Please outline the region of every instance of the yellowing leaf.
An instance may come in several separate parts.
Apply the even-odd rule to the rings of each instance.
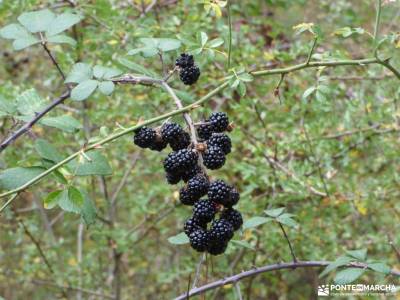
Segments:
[[[118,41],[116,40],[112,40],[108,41],[109,46],[110,45],[114,45],[118,44]]]

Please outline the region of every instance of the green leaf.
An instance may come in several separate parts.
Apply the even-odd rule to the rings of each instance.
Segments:
[[[280,208],[265,210],[264,213],[269,216],[275,218],[279,216],[284,212],[285,208],[286,207],[280,207]]]
[[[342,266],[346,265],[352,261],[352,259],[346,256],[339,256],[335,261],[330,263],[323,271],[319,276],[320,277],[322,277],[339,267]]]
[[[308,98],[310,95],[316,91],[316,87],[313,86],[313,87],[308,88],[303,94],[302,98],[303,96],[303,100],[304,99]]]
[[[379,272],[385,274],[389,274],[391,272],[391,268],[384,263],[380,262],[376,262],[372,263],[368,263],[368,267],[373,270],[377,272]]]
[[[185,244],[189,243],[189,239],[185,233],[183,232],[168,238],[168,242],[172,244],[179,245]]]
[[[62,116],[52,117],[45,117],[41,119],[40,124],[51,127],[57,128],[66,132],[71,132],[71,133],[75,132],[83,127],[81,123],[76,119],[69,115],[60,115]]]
[[[158,49],[153,47],[142,47],[140,48],[133,49],[129,51],[128,50],[128,55],[135,55],[140,53],[145,57],[150,57],[154,56],[158,54]]]
[[[292,219],[291,214],[282,214],[276,218],[276,221],[282,224],[286,225],[290,227],[295,227],[297,226],[297,222],[296,221]]]
[[[48,194],[44,200],[44,208],[47,209],[51,209],[55,207],[58,203],[60,199],[60,196],[63,191],[61,190],[57,190],[59,191],[55,191]]]
[[[45,33],[49,36],[53,36],[58,34],[66,30],[81,21],[82,17],[82,16],[76,14],[68,13],[64,13],[62,14],[57,16],[51,23],[49,27]]]
[[[238,86],[237,89],[238,92],[241,97],[244,97],[246,94],[246,86],[244,82],[240,81]]]
[[[101,65],[96,65],[93,69],[93,75],[98,79],[110,79],[119,75],[123,73],[122,72],[121,70],[107,67],[99,66]]]
[[[155,76],[155,73],[150,70],[149,69],[138,64],[127,59],[123,58],[119,58],[118,61],[120,64],[128,68],[129,69],[139,73],[139,74],[143,74],[148,76],[153,77]]]
[[[76,41],[72,38],[68,36],[64,35],[54,35],[56,36],[51,36],[47,38],[47,40],[49,43],[64,44],[68,44],[72,46],[76,46]]]
[[[248,82],[254,81],[253,80],[253,76],[251,74],[247,73],[242,73],[244,74],[240,74],[238,77],[241,81]]]
[[[32,45],[36,44],[40,42],[36,37],[32,36],[28,36],[24,38],[19,38],[13,41],[13,48],[18,51],[26,48]]]
[[[350,250],[346,251],[347,255],[348,255],[358,260],[359,261],[365,261],[367,256],[367,249],[362,249],[358,250]]]
[[[138,40],[148,47],[153,47],[158,49],[164,52],[175,50],[181,47],[181,41],[180,41],[176,39],[166,38],[142,38]]]
[[[18,21],[28,30],[33,33],[41,32],[45,31],[50,28],[50,25],[55,18],[56,17],[54,13],[53,13],[47,9],[43,10],[24,13],[22,14],[18,17]]]
[[[109,81],[104,81],[99,84],[99,91],[105,95],[110,95],[114,90],[115,86],[113,82]]]
[[[334,282],[339,285],[341,285],[348,284],[354,281],[362,275],[365,271],[365,269],[359,268],[348,268],[346,269],[341,271],[337,273],[334,279]]]
[[[53,162],[56,163],[62,160],[63,159],[62,155],[58,152],[56,148],[45,140],[43,139],[37,139],[35,142],[35,148],[38,153],[42,158]]]
[[[9,190],[15,189],[20,187],[26,183],[39,175],[45,171],[45,168],[41,167],[15,167],[17,168],[12,168],[4,170],[5,171],[0,172],[0,189]]]
[[[85,153],[86,157],[80,156],[78,160],[76,159],[70,162],[69,165],[73,173],[78,176],[101,175],[112,175],[112,170],[105,157],[98,151],[90,151]]]
[[[87,64],[83,63],[78,63],[73,66],[71,71],[67,77],[65,81],[65,83],[80,83],[87,80],[92,79],[93,75],[93,72],[92,67]]]
[[[260,217],[256,216],[257,217],[253,217],[245,221],[243,225],[243,230],[244,230],[257,227],[272,220],[272,219],[264,217]]]
[[[82,194],[81,193],[77,188],[73,187],[69,187],[68,190],[64,190],[60,195],[59,197],[58,204],[63,210],[70,212],[76,213],[80,213],[82,209],[84,203],[84,199]]]
[[[206,44],[208,40],[208,37],[206,33],[204,32],[200,32],[199,35],[199,40],[202,47],[204,47]]]
[[[71,99],[77,101],[82,101],[88,98],[96,89],[99,83],[97,80],[87,80],[78,84],[71,92]]]
[[[225,41],[221,38],[218,38],[214,39],[210,41],[209,40],[208,47],[213,48],[215,48],[221,46],[224,42]]]
[[[0,29],[0,37],[4,38],[5,39],[22,39],[32,36],[24,27],[19,24],[12,23],[14,24],[10,24]]]
[[[82,191],[80,191],[83,196],[84,201],[83,204],[81,211],[81,215],[83,220],[87,226],[92,224],[95,222],[97,214],[96,208],[93,202],[86,191],[80,190]]]
[[[246,241],[232,240],[231,241],[232,243],[241,247],[246,248],[253,250],[255,250],[253,246]]]

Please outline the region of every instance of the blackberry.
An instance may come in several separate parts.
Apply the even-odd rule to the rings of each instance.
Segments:
[[[209,237],[211,242],[213,243],[217,243],[223,241],[223,242],[227,242],[233,237],[234,233],[234,228],[232,224],[228,221],[225,219],[219,219],[213,221],[209,233]]]
[[[210,138],[213,132],[213,129],[211,124],[201,124],[197,129],[197,131],[198,135],[201,140],[206,140]],[[206,120],[205,122],[207,123],[210,121]]]
[[[212,147],[207,148],[203,155],[203,161],[205,166],[209,169],[213,170],[221,168],[225,163],[226,158],[224,153],[221,149],[221,148],[214,146],[210,146]]]
[[[230,153],[232,145],[231,140],[228,135],[227,135],[223,133],[212,133],[211,137],[207,140],[207,146],[212,147],[210,146],[215,146],[220,148],[224,153],[226,155]]]
[[[194,217],[190,217],[192,218],[187,219],[184,224],[184,231],[188,237],[192,232],[193,232],[198,229],[201,229],[206,230],[206,226],[207,227],[205,223],[202,223],[195,218]]]
[[[219,242],[213,243],[208,247],[207,252],[211,254],[212,255],[219,255],[224,253],[225,252],[228,245],[228,243],[226,242],[221,241]]]
[[[199,221],[204,222],[210,222],[214,217],[216,213],[216,209],[214,203],[209,200],[205,199],[197,201],[194,205],[193,212],[194,217],[198,219]]]
[[[178,174],[176,174],[166,173],[166,178],[168,183],[172,185],[176,184],[181,180],[181,176]]]
[[[161,152],[159,151],[161,151],[167,147],[168,143],[161,138],[156,138],[152,145],[151,144],[149,148],[152,150]]]
[[[211,123],[214,131],[217,132],[222,132],[226,130],[229,124],[229,119],[226,113],[222,112],[215,112],[210,116],[209,120]]]
[[[198,198],[192,194],[186,189],[185,188],[181,188],[179,193],[179,197],[180,201],[183,205],[189,205],[191,206],[195,204],[195,203],[200,197]]]
[[[226,220],[230,223],[232,224],[234,231],[236,231],[241,227],[243,223],[243,219],[241,213],[238,211],[234,209],[231,208],[224,211],[221,216],[221,219],[225,219]]]
[[[240,199],[240,195],[236,188],[232,187],[231,191],[230,192],[230,196],[229,201],[224,205],[227,207],[231,207],[237,204]]]
[[[148,148],[153,144],[156,139],[156,133],[154,129],[144,126],[139,129],[135,131],[134,139],[134,143],[138,146],[142,148]]]
[[[206,194],[207,194],[209,183],[208,179],[203,175],[199,174],[189,180],[187,184],[186,190],[195,197],[199,198],[198,199]]]
[[[186,132],[182,132],[184,133],[175,138],[177,139],[175,139],[170,141],[169,143],[171,147],[174,151],[177,151],[186,148],[190,145],[191,141],[190,135]]]
[[[186,170],[194,167],[197,163],[198,158],[198,154],[195,152],[191,150],[187,149],[181,149],[183,150],[176,151],[169,154],[168,155],[164,161],[164,168],[166,172],[172,174],[177,175],[182,173]]]
[[[214,202],[220,204],[225,205],[225,204],[230,202],[230,199],[232,187],[226,183],[222,180],[216,180],[209,185],[208,196],[209,199]]]
[[[183,181],[186,182],[195,176],[202,173],[202,171],[200,167],[196,164],[195,166],[184,171],[181,175]]]
[[[195,65],[194,65],[181,69],[181,70],[179,75],[182,82],[186,85],[191,85],[195,83],[198,79],[200,75],[200,69]]]
[[[161,135],[163,139],[169,143],[173,142],[181,137],[185,132],[179,124],[175,123],[168,122],[164,124],[161,129]]]
[[[192,248],[199,252],[203,252],[203,251],[207,250],[209,242],[208,235],[207,231],[200,229],[198,229],[194,231],[189,235],[189,240]]]
[[[181,68],[186,68],[194,65],[194,60],[193,55],[185,54],[187,53],[182,53],[178,59],[176,59],[176,61],[175,65]]]

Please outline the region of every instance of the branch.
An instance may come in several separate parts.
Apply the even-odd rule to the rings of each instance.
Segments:
[[[324,267],[332,263],[328,261],[298,261],[300,262],[280,263],[265,266],[242,272],[238,274],[222,279],[210,283],[197,288],[191,289],[188,294],[187,292],[175,298],[175,300],[185,300],[189,297],[205,293],[207,291],[212,290],[216,288],[230,284],[234,284],[241,280],[246,278],[255,276],[259,274],[284,269],[305,268]],[[351,263],[345,266],[349,267],[367,269],[368,269],[368,265],[363,263]],[[391,269],[390,274],[394,276],[400,277],[400,271],[392,270]]]
[[[296,263],[298,261],[295,255],[293,248],[286,232],[283,226],[279,221],[278,223],[279,225],[285,238],[287,242],[293,259],[293,263]]]
[[[374,30],[374,34],[373,36],[375,41],[377,41],[379,33],[379,29],[381,16],[382,6],[382,0],[377,0],[377,11],[375,23]]]
[[[60,67],[58,63],[52,54],[47,46],[46,42],[44,41],[43,40],[42,45],[43,47],[46,52],[50,58],[53,64],[57,69],[64,81],[65,81],[66,77],[64,73]]]
[[[36,115],[32,120],[28,122],[13,133],[0,144],[0,153],[6,148],[14,141],[22,135],[26,133],[28,131],[43,117],[54,108],[60,104],[64,102],[64,100],[65,100],[70,97],[70,92],[69,90],[65,92],[58,98],[57,98],[50,104],[40,112],[36,114]]]
[[[232,26],[231,13],[230,4],[230,0],[228,0],[227,3],[228,24],[229,28],[229,38],[228,43],[229,41],[228,48],[228,63],[227,61],[228,70],[230,69],[231,63],[232,42]]]
[[[203,253],[200,258],[200,259],[196,268],[196,271],[192,286],[192,290],[194,287],[195,289],[198,281],[199,281],[201,272],[201,267],[204,262],[206,258],[206,253]]]

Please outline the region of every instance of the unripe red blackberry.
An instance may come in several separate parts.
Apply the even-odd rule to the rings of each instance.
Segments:
[[[175,65],[181,68],[186,68],[194,65],[194,60],[193,55],[190,55],[186,53],[182,53],[178,59],[176,59],[176,61]]]
[[[212,146],[207,148],[203,155],[203,162],[205,166],[209,169],[213,170],[221,168],[225,163],[226,158],[224,153],[221,149],[221,148],[214,146]]]
[[[212,255],[216,256],[217,255],[223,254],[226,250],[228,245],[228,243],[223,241],[221,241],[217,242],[211,243],[207,249],[207,252]]]
[[[139,129],[135,131],[134,139],[134,143],[138,146],[142,148],[148,148],[153,144],[156,139],[156,132],[154,129],[144,126]]]
[[[189,235],[196,230],[200,229],[205,230],[206,230],[207,226],[207,224],[205,223],[200,222],[200,221],[193,217],[192,217],[188,219],[187,219],[184,224],[184,231],[189,238]]]
[[[228,135],[227,135],[223,133],[212,133],[211,137],[206,142],[208,147],[212,147],[214,146],[218,147],[223,151],[225,155],[229,154],[231,151],[232,143],[231,145],[231,140]]]
[[[201,222],[210,222],[214,217],[216,213],[216,208],[214,204],[214,203],[209,200],[205,199],[197,201],[194,205],[193,210],[193,216]]]
[[[191,85],[195,83],[198,79],[200,75],[200,69],[195,65],[181,69],[180,72],[180,78],[182,82],[186,85]]]
[[[161,127],[161,135],[163,139],[169,143],[173,142],[181,137],[185,132],[182,127],[178,124],[177,123],[167,122]]]
[[[234,229],[231,223],[225,219],[219,219],[213,221],[209,233],[209,237],[211,242],[213,243],[221,241],[227,242],[233,237],[234,233]]]
[[[204,124],[202,124],[197,127],[197,131],[198,137],[202,140],[206,140],[210,138],[213,132],[213,128],[211,124],[212,123],[208,123],[210,121],[206,120],[205,122],[207,122]]]
[[[183,132],[183,133],[174,139],[169,142],[170,145],[173,150],[176,151],[186,148],[190,145],[191,141],[190,135],[186,132]]]
[[[192,248],[199,252],[203,252],[206,250],[207,250],[209,242],[208,235],[207,231],[200,229],[198,229],[194,231],[189,235],[189,240]]]
[[[172,174],[176,175],[181,174],[186,170],[194,167],[197,163],[198,158],[198,154],[195,152],[191,150],[187,149],[181,149],[183,150],[176,151],[169,154],[168,155],[164,161],[164,168],[166,172]]]
[[[232,224],[234,231],[238,230],[242,225],[243,224],[243,220],[242,216],[240,212],[232,208],[228,209],[226,209],[221,215],[221,219],[225,219],[226,220],[230,223]]]
[[[226,113],[222,112],[215,112],[210,116],[209,120],[215,132],[222,132],[227,130],[229,123],[229,119]]]

